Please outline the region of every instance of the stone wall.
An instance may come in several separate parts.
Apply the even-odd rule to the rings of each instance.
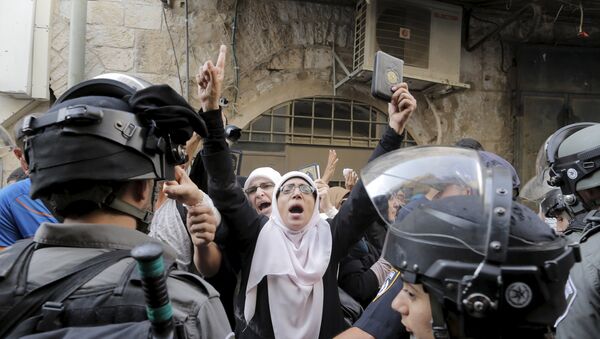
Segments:
[[[264,111],[275,105],[295,98],[333,94],[332,71],[334,49],[349,66],[351,62],[354,17],[353,8],[298,1],[256,0],[238,0],[235,43],[232,47],[232,28],[236,11],[236,0],[199,0],[189,2],[190,48],[190,101],[198,107],[193,79],[199,64],[209,58],[215,59],[220,44],[227,44],[229,48],[225,85],[227,97],[234,103],[229,109],[230,119],[233,123],[243,126]],[[166,18],[172,34],[176,52],[173,51],[164,20],[160,0],[88,0],[88,8],[86,62],[86,79],[105,72],[122,72],[137,75],[155,83],[167,83],[180,92],[180,84],[175,59],[179,62],[179,69],[182,79],[181,86],[185,86],[185,18],[182,2],[174,1],[173,7],[166,10]],[[490,41],[472,53],[463,52],[460,81],[470,83],[472,89],[432,101],[431,105],[417,93],[419,108],[408,128],[419,144],[449,143],[466,136],[480,140],[486,148],[512,160],[512,148],[510,102],[507,86],[507,76],[499,69],[500,55],[498,41]],[[66,90],[70,4],[70,0],[60,0],[54,11],[52,26],[51,75],[51,87],[57,97]],[[341,88],[338,95],[363,101],[386,111],[386,105],[370,97],[368,88],[363,85],[349,85]],[[234,48],[237,62],[237,75],[233,56]]]

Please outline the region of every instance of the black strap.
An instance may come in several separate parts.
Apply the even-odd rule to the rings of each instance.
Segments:
[[[0,281],[7,281],[11,284],[16,284],[15,291],[0,291],[0,296],[5,297],[9,294],[5,292],[12,293],[13,296],[21,296],[25,294],[26,290],[26,285],[29,262],[35,249],[35,243],[30,239],[25,239],[16,242],[2,253],[3,255],[3,259],[0,263]]]
[[[107,268],[122,259],[130,256],[130,251],[126,250],[117,250],[104,253],[86,261],[78,265],[62,276],[50,282],[31,291],[18,303],[11,308],[0,321],[0,337],[5,337],[12,329],[17,324],[40,311],[43,304],[47,301],[62,302],[83,285]]]

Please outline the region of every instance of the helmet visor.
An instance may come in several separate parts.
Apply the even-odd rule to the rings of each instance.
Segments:
[[[472,150],[452,147],[423,146],[401,149],[381,157],[368,164],[360,174],[369,196],[380,216],[390,227],[390,232],[399,237],[432,243],[437,243],[469,249],[476,253],[484,255],[488,232],[488,223],[465,223],[449,221],[428,223],[424,225],[409,218],[410,214],[428,202],[445,200],[452,204],[452,197],[467,196],[473,204],[481,204],[483,213],[485,168],[477,152]],[[443,219],[449,216],[437,215]],[[431,216],[436,219],[435,213]]]
[[[543,200],[545,195],[550,191],[556,189],[556,187],[553,187],[548,184],[549,176],[549,168],[545,167],[535,176],[528,181],[523,187],[519,195],[522,199],[538,204]]]

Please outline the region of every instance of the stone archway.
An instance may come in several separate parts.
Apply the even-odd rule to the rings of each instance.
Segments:
[[[324,96],[333,96],[333,86],[331,82],[319,79],[308,74],[290,74],[286,77],[276,74],[268,84],[264,87],[263,91],[252,90],[241,93],[237,106],[237,114],[232,115],[229,121],[241,127],[245,126],[265,111],[281,103],[300,98]],[[418,100],[418,108],[407,126],[407,130],[418,144],[427,144],[434,140],[436,135],[435,126],[432,126],[432,113],[426,109],[427,103],[419,93],[413,93]],[[356,84],[341,87],[337,92],[337,96],[349,98],[363,102],[387,113],[387,103],[374,98],[370,94],[370,89],[367,85]]]

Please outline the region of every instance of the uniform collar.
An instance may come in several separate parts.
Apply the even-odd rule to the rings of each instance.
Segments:
[[[44,223],[39,227],[34,236],[33,240],[38,243],[51,246],[77,247],[88,248],[122,249],[129,250],[139,245],[150,242],[157,242],[161,244],[164,252],[165,258],[175,260],[176,256],[175,250],[171,247],[138,231],[114,225],[98,224],[66,224]]]

